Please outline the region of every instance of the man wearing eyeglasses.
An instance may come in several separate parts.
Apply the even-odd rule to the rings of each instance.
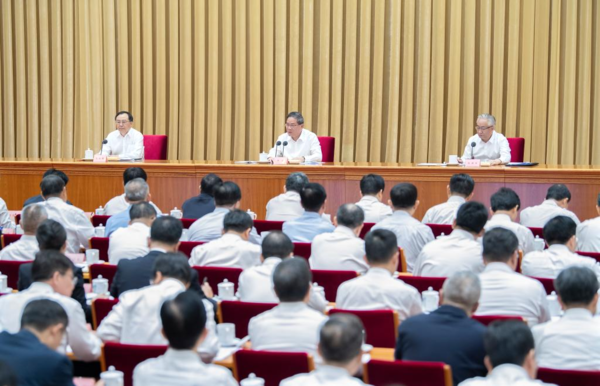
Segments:
[[[476,135],[470,137],[467,143],[462,157],[459,161],[462,163],[464,159],[479,159],[483,161],[489,161],[491,165],[500,165],[510,162],[511,156],[511,152],[508,141],[504,135],[495,131],[495,126],[496,122],[495,117],[489,114],[482,114],[477,117],[476,126]]]
[[[286,132],[278,137],[275,145],[270,151],[268,156],[269,160],[275,157],[286,157],[291,161],[308,162],[320,162],[322,158],[321,146],[317,137],[313,132],[304,129],[304,119],[301,113],[297,112],[290,112],[286,119]]]
[[[115,124],[116,130],[110,133],[106,138],[107,143],[102,146],[101,154],[108,155],[116,155],[123,159],[142,159],[144,150],[143,143],[143,136],[140,132],[133,128],[133,118],[132,114],[126,111],[119,111],[115,117]]]

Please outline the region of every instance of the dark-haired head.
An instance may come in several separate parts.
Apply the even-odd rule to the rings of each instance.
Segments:
[[[229,181],[224,182],[224,183],[216,185],[214,189],[214,193],[215,205],[221,207],[233,207],[241,200],[242,196],[241,191],[239,187],[236,183]]]
[[[295,192],[300,193],[305,186],[309,183],[309,180],[305,173],[299,172],[294,172],[287,176],[285,184],[286,192],[294,191]]]
[[[576,241],[575,237],[576,235],[577,225],[570,217],[564,216],[556,216],[546,223],[543,228],[543,236],[548,245],[561,244],[568,244],[570,241],[573,252],[576,246]]]
[[[156,210],[153,205],[146,201],[142,201],[131,205],[129,211],[130,215],[130,219],[132,223],[137,220],[140,220],[149,225],[154,221],[157,215]]]
[[[69,323],[68,317],[66,312],[60,304],[52,300],[46,299],[40,299],[29,302],[24,309],[21,318],[21,329],[26,329],[32,331],[37,335],[42,337],[42,342],[55,351],[60,346],[63,336]]]
[[[124,170],[123,175],[123,180],[125,186],[129,181],[138,178],[144,179],[142,180],[147,181],[147,175],[144,169],[140,167],[131,167]]]
[[[526,367],[532,367],[526,362],[535,361],[533,353],[534,347],[534,340],[530,328],[523,321],[510,320],[506,321],[497,321],[492,323],[488,328],[484,336],[484,346],[487,354],[486,359],[486,363],[489,367],[494,368],[504,364],[511,364]]]
[[[163,333],[169,342],[169,346],[177,350],[191,350],[198,346],[205,334],[206,318],[206,311],[202,300],[196,292],[188,290],[180,293],[173,299],[168,300],[164,302],[161,308],[160,313],[163,329]]]
[[[289,257],[293,253],[294,247],[293,243],[287,235],[280,231],[271,231],[262,241],[262,254],[263,258],[276,257],[283,259]]]
[[[396,266],[399,253],[396,235],[391,231],[384,229],[376,229],[378,230],[373,230],[368,233],[365,238],[365,250],[368,263],[372,266],[375,265],[381,266],[382,265],[389,265],[393,261]]]
[[[39,245],[40,250],[51,250],[60,251],[66,246],[67,234],[65,228],[61,224],[54,220],[50,219],[46,219],[37,227],[36,234],[36,239]]]
[[[493,212],[501,211],[508,212],[514,212],[514,216],[511,216],[516,218],[516,214],[520,207],[520,199],[514,190],[509,188],[503,187],[491,196],[491,208]]]
[[[357,366],[360,367],[361,351],[364,327],[360,319],[352,314],[338,313],[330,316],[321,329],[320,333],[319,352],[326,363],[341,366],[345,366],[354,361],[357,362]]]
[[[472,195],[474,189],[475,183],[473,179],[469,174],[463,173],[458,173],[460,174],[455,174],[451,177],[449,187],[450,194],[467,198]]]
[[[308,183],[300,193],[302,207],[308,212],[319,212],[323,207],[325,203],[327,196],[325,189],[321,184],[317,183]]]
[[[69,177],[63,172],[60,170],[54,168],[50,168],[43,174],[43,178],[48,176],[51,175],[55,175],[61,178],[64,182],[65,186],[67,185],[69,181]]]
[[[153,267],[153,272],[154,282],[158,283],[165,279],[175,279],[183,283],[187,287],[189,286],[191,278],[191,269],[187,257],[180,253],[166,253],[158,256]]]
[[[485,263],[500,262],[516,266],[516,253],[518,249],[518,240],[515,234],[511,231],[504,228],[498,227],[485,232],[483,239],[483,258]]]
[[[390,199],[394,208],[398,210],[409,210],[415,208],[418,204],[418,192],[416,186],[410,183],[400,183],[395,185],[390,192]]]
[[[74,265],[66,256],[59,252],[54,250],[42,250],[37,253],[34,261],[32,265],[32,280],[35,282],[43,282],[48,284],[59,294],[70,297],[75,286]]]
[[[133,122],[134,120],[133,116],[130,112],[126,111],[118,111],[115,116],[115,120],[116,120],[120,117],[118,116],[124,115],[124,116],[120,118],[126,118],[129,122]]]
[[[374,196],[380,193],[382,194],[385,189],[385,182],[383,178],[379,175],[375,174],[367,174],[361,178],[360,185],[360,191],[363,196],[368,195]]]
[[[456,222],[456,226],[459,228],[478,235],[482,232],[488,219],[488,212],[484,205],[475,201],[470,201],[461,205],[457,213]]]
[[[339,207],[336,216],[337,224],[354,230],[362,226],[364,222],[364,217],[365,217],[363,209],[357,205],[348,203],[349,204],[344,204]]]
[[[563,270],[554,281],[554,286],[562,304],[567,308],[589,308],[595,315],[596,306],[598,299],[599,282],[596,275],[590,268],[582,266],[572,266]]]
[[[54,197],[62,197],[66,185],[63,179],[56,175],[52,174],[47,176],[43,178],[40,184],[41,193],[45,200]]]
[[[241,234],[247,239],[248,236],[253,226],[253,221],[251,217],[248,213],[243,211],[239,209],[234,209],[225,215],[223,222],[224,231],[228,232],[232,231],[236,233]]]
[[[161,216],[155,220],[152,224],[150,232],[150,238],[152,243],[158,243],[170,247],[170,249],[175,249],[179,243],[183,230],[183,226],[181,220],[171,216]]]
[[[562,206],[567,207],[571,199],[571,193],[567,187],[563,184],[554,184],[549,188],[547,192],[546,199],[552,199],[558,202]]]
[[[208,195],[212,197],[214,196],[214,191],[215,187],[223,183],[222,179],[217,175],[212,173],[208,174],[202,178],[201,183],[201,193],[203,193]]]
[[[309,292],[312,279],[312,275],[306,260],[302,258],[290,258],[283,261],[276,266],[273,275],[273,279],[275,292],[281,302],[299,302],[304,300]]]

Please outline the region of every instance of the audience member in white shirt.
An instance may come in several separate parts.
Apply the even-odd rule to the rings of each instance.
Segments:
[[[8,210],[7,206],[5,202],[1,197],[0,199],[0,227],[5,228],[15,228],[16,226],[13,221]]]
[[[397,241],[397,246],[403,249],[406,260],[408,272],[412,272],[417,258],[423,247],[428,243],[434,240],[434,236],[430,227],[421,223],[412,216],[419,205],[417,188],[412,183],[400,183],[393,187],[390,193],[390,204],[394,210],[393,214],[375,225],[371,230],[386,229],[391,231],[396,235]]]
[[[384,229],[379,229],[368,233],[365,240],[366,257],[370,267],[366,274],[343,283],[338,287],[336,302],[336,308],[342,309],[363,310],[391,309],[397,311],[401,321],[411,316],[422,313],[421,296],[418,290],[400,280],[394,278],[393,275],[398,265],[399,253],[396,243],[395,236],[392,232]]]
[[[234,386],[238,385],[230,371],[223,367],[205,363],[197,356],[198,349],[209,333],[206,327],[208,320],[202,299],[195,293],[191,291],[180,292],[174,299],[165,300],[160,309],[160,316],[162,324],[161,334],[168,340],[169,347],[164,355],[146,360],[135,367],[133,374],[133,386],[168,386],[191,385],[207,385]]]
[[[365,260],[365,247],[364,241],[359,236],[364,224],[364,212],[357,204],[345,204],[339,207],[334,221],[337,225],[334,232],[317,235],[312,242],[311,256],[309,262],[312,269],[321,270],[350,270],[365,273],[369,267]]]
[[[250,320],[248,330],[253,349],[260,350],[302,352],[307,352],[314,356],[316,355],[320,329],[327,318],[324,314],[310,308],[305,304],[309,301],[311,285],[311,272],[305,260],[300,258],[293,258],[285,260],[278,264],[273,273],[274,290],[281,303],[278,306],[255,317]]]
[[[322,152],[320,143],[315,133],[304,129],[304,118],[300,112],[291,112],[287,115],[285,127],[286,127],[286,132],[278,137],[275,146],[269,152],[268,159],[270,160],[274,157],[286,157],[292,161],[296,161],[303,162],[307,161],[314,162],[322,162]]]
[[[452,224],[456,216],[458,208],[463,204],[472,198],[475,184],[475,182],[469,174],[461,173],[459,174],[455,174],[451,177],[450,182],[447,188],[448,201],[432,207],[428,210],[422,220],[422,223],[427,224]]]
[[[269,221],[287,221],[295,219],[299,217],[304,213],[304,209],[301,204],[300,193],[309,181],[308,177],[303,172],[295,172],[288,175],[283,190],[285,192],[273,198],[267,203],[266,210],[266,215],[265,219]]]
[[[115,116],[115,124],[116,130],[110,133],[106,138],[107,143],[102,145],[101,154],[108,155],[108,156],[113,155],[119,156],[120,159],[143,159],[144,155],[144,146],[143,135],[138,131],[132,128],[133,122],[133,115],[126,111],[120,111]]]
[[[24,233],[19,240],[3,248],[0,252],[0,260],[17,261],[30,261],[34,260],[36,254],[39,250],[39,246],[36,237],[36,232],[39,225],[41,223],[49,217],[44,206],[36,204],[31,204],[24,208],[21,214],[21,219],[20,224],[24,232]]]
[[[146,202],[141,202],[132,205],[130,209],[130,225],[126,228],[120,228],[111,234],[108,251],[109,263],[116,265],[122,259],[132,259],[146,255],[149,251],[149,246],[150,228],[157,215],[156,211],[150,203]]]
[[[318,347],[318,352],[323,362],[318,368],[310,373],[298,374],[282,381],[279,386],[318,386],[322,385],[351,386],[360,386],[365,384],[354,376],[360,371],[362,364],[362,347],[364,326],[357,316],[350,314],[334,314],[327,321],[320,330],[320,337]]]
[[[575,370],[600,370],[600,320],[594,318],[598,301],[599,284],[595,273],[586,267],[573,266],[567,268],[560,273],[554,282],[559,301],[564,311],[564,315],[560,319],[532,327],[532,332],[535,340],[536,356],[539,366],[547,368]]]
[[[514,233],[506,229],[499,227],[486,232],[483,238],[483,254],[485,269],[480,275],[482,290],[479,307],[476,313],[478,315],[499,315],[520,316],[527,320],[530,326],[548,321],[550,317],[545,289],[540,282],[515,272],[518,260],[518,240]]]
[[[519,248],[525,254],[534,250],[534,237],[532,231],[528,228],[516,222],[520,205],[520,198],[512,189],[503,187],[491,196],[491,206],[492,216],[485,226],[485,230],[488,231],[497,227],[501,227],[512,231],[517,237],[519,241]]]
[[[282,231],[294,242],[299,242],[310,243],[318,235],[324,233],[333,232],[334,228],[330,221],[326,220],[322,216],[325,210],[327,195],[323,185],[316,183],[308,183],[302,190],[300,194],[302,207],[306,210],[301,216],[293,220],[288,221],[283,224]]]
[[[600,216],[587,220],[579,224],[577,230],[577,251],[592,252],[596,253],[600,252]],[[596,212],[600,215],[600,193],[597,199],[596,208]]]
[[[360,190],[362,198],[355,204],[363,209],[365,217],[364,222],[371,223],[376,223],[387,217],[392,215],[392,207],[381,202],[383,198],[383,193],[385,189],[385,181],[380,175],[374,174],[368,174],[363,176],[360,182]]]
[[[192,250],[191,257],[189,261],[189,265],[240,268],[244,269],[260,264],[261,247],[248,241],[253,225],[253,221],[249,214],[239,209],[235,209],[228,212],[225,216],[223,222],[223,234],[220,238],[198,246]]]
[[[534,339],[528,326],[523,322],[511,320],[499,323],[494,323],[489,326],[484,337],[484,345],[487,353],[484,362],[489,372],[487,377],[477,377],[469,379],[459,384],[459,386],[506,386],[510,385],[521,386],[540,386],[545,385],[552,386],[536,379],[538,367],[536,363],[534,346]]]
[[[479,159],[483,161],[489,161],[491,165],[499,165],[508,163],[511,159],[511,150],[508,141],[504,135],[495,131],[495,126],[496,122],[495,117],[489,114],[481,114],[477,117],[476,124],[476,135],[469,138],[465,147],[463,155],[459,162],[463,163],[465,159]]]
[[[125,197],[125,193],[114,197],[106,203],[104,209],[105,215],[110,216],[115,215],[128,209],[130,204],[127,201]],[[141,178],[145,181],[147,181],[147,175],[143,168],[139,167],[131,167],[124,170],[123,174],[124,188],[128,182],[132,180],[137,178]],[[154,203],[150,201],[150,203],[155,209],[158,215],[162,215],[162,213],[158,207]]]
[[[548,189],[545,200],[539,205],[526,208],[521,211],[520,218],[520,223],[527,227],[536,227],[541,228],[551,219],[559,215],[569,216],[579,226],[580,221],[574,213],[568,210],[569,203],[571,199],[571,194],[568,188],[562,184],[555,184]]]
[[[484,268],[481,243],[476,240],[482,237],[484,232],[484,226],[488,217],[488,213],[484,205],[478,202],[470,201],[459,207],[457,217],[453,222],[453,232],[448,236],[441,237],[424,246],[416,262],[413,274],[419,276],[448,277],[459,271],[470,271],[477,274],[482,272]]]
[[[110,237],[118,228],[127,228],[130,224],[131,219],[130,214],[131,205],[143,202],[150,202],[151,199],[150,188],[146,181],[142,178],[135,178],[127,183],[125,186],[125,199],[127,203],[127,206],[125,210],[109,217],[106,223],[105,233],[105,237]]]

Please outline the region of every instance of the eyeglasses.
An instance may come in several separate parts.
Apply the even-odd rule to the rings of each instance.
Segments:
[[[130,122],[131,121],[126,120],[128,121],[115,121],[116,124],[126,124]]]
[[[490,128],[495,127],[493,126],[475,126],[476,131],[482,131],[482,132]]]
[[[294,128],[295,127],[300,126],[297,124],[292,124],[286,123],[285,126],[288,127]]]

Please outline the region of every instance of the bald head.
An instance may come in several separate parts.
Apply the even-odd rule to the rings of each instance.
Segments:
[[[350,203],[341,205],[338,210],[336,216],[337,220],[337,224],[343,226],[347,227],[351,229],[355,229],[363,225],[364,221],[364,210],[355,204]]]
[[[25,207],[22,212],[21,217],[20,224],[23,230],[26,235],[35,235],[38,227],[42,222],[48,218],[47,210],[41,205],[33,204]]]

